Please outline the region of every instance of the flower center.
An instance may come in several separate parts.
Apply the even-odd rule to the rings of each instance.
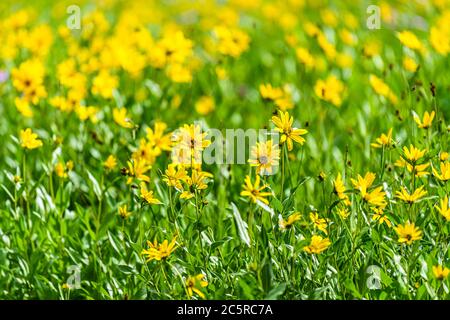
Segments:
[[[260,163],[263,164],[263,165],[268,163],[268,157],[266,156],[261,156],[259,159]]]

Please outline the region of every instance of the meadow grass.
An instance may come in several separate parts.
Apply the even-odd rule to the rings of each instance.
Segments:
[[[449,151],[450,83],[450,5],[448,1],[380,2],[380,29],[369,29],[366,1],[271,1],[253,0],[217,2],[103,1],[3,1],[0,5],[0,138],[0,299],[449,299],[449,213],[448,200],[450,173]],[[247,163],[201,163],[198,158],[214,145],[207,133],[212,129],[274,129],[279,135],[279,144],[237,145],[235,152],[245,152]],[[81,28],[76,27],[78,7]],[[180,161],[180,155],[188,156],[188,161]]]

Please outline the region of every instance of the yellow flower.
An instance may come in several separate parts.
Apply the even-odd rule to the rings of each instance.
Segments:
[[[68,177],[68,175],[66,169],[66,168],[63,162],[58,162],[55,167],[55,172],[57,176],[63,179]],[[68,170],[70,169],[68,168],[67,168]]]
[[[262,98],[270,100],[275,100],[280,98],[283,97],[284,93],[282,89],[277,87],[275,88],[270,84],[261,84],[259,87],[260,95],[261,93]]]
[[[339,35],[341,39],[346,45],[353,46],[357,43],[357,39],[354,34],[352,34],[349,30],[344,28],[339,31]]]
[[[311,37],[316,37],[321,31],[314,23],[307,21],[304,24],[304,29],[307,35]]]
[[[403,65],[404,69],[410,72],[416,72],[418,68],[418,64],[412,58],[408,57],[404,57],[403,61]]]
[[[397,36],[401,43],[407,47],[413,50],[416,50],[423,53],[425,50],[425,48],[416,36],[415,34],[409,31],[403,31],[397,33]]]
[[[14,101],[17,109],[24,117],[28,118],[32,118],[34,114],[29,102],[24,98],[20,98],[16,97]]]
[[[327,25],[333,28],[336,28],[339,22],[339,19],[337,14],[330,9],[324,9],[320,11],[320,15],[323,22]]]
[[[38,139],[38,135],[37,134],[32,132],[33,131],[29,128],[28,128],[24,130],[21,130],[20,134],[21,146],[24,148],[29,149],[33,149],[41,147],[43,145],[42,141]]]
[[[432,269],[434,275],[438,280],[442,280],[446,279],[449,275],[450,273],[450,269],[446,267],[444,267],[440,265],[435,265],[437,266],[433,266]]]
[[[425,112],[423,116],[423,120],[422,120],[416,115],[415,114],[414,119],[417,124],[419,128],[427,129],[431,127],[433,120],[435,116],[435,112],[433,110],[431,113]]]
[[[207,132],[202,132],[200,125],[194,124],[189,125],[185,124],[174,132],[172,136],[173,146],[172,161],[177,164],[182,164],[186,166],[196,165],[202,163],[201,154],[202,151],[211,144],[210,140],[206,139]]]
[[[203,299],[205,298],[205,294],[201,291],[201,288],[207,287],[208,283],[208,282],[204,280],[205,276],[203,274],[199,274],[193,277],[188,277],[186,281],[186,286],[188,293],[189,297],[192,297],[194,293],[195,293]]]
[[[69,171],[73,170],[74,164],[72,160],[70,160],[66,162],[66,167],[68,171]]]
[[[421,186],[415,190],[412,194],[409,194],[409,193],[405,187],[401,191],[397,191],[396,194],[398,198],[408,203],[408,204],[412,204],[416,202],[425,195],[427,194],[427,191],[424,191],[423,188],[425,186]]]
[[[409,245],[411,245],[413,241],[420,240],[422,237],[422,233],[418,227],[416,227],[414,223],[410,223],[408,220],[404,225],[400,225],[394,228],[399,237],[398,242],[401,243],[405,243]]]
[[[77,115],[81,121],[86,121],[88,118],[94,124],[98,122],[97,115],[99,109],[95,107],[91,106],[75,106],[75,111]]]
[[[371,74],[369,78],[369,80],[370,84],[376,93],[388,99],[391,103],[395,105],[398,103],[398,99],[389,86],[382,80],[376,76],[372,74]]]
[[[326,56],[329,60],[334,60],[336,57],[337,52],[335,47],[334,44],[330,43],[324,33],[320,32],[317,36],[317,42],[318,44],[324,52]]]
[[[446,30],[444,28],[433,26],[430,30],[430,42],[434,49],[440,54],[445,56],[450,53],[450,28]]]
[[[147,243],[148,249],[144,249],[142,252],[142,255],[146,256],[146,262],[148,262],[152,260],[156,260],[158,261],[163,260],[167,258],[171,255],[172,252],[176,250],[176,237],[177,239],[176,235],[171,241],[169,244],[168,240],[164,240],[161,244],[158,244],[157,240],[155,239],[153,243],[147,240]]]
[[[301,136],[306,134],[308,131],[304,129],[298,129],[292,127],[293,121],[293,117],[291,117],[287,111],[285,112],[279,111],[279,116],[272,116],[272,122],[276,125],[276,130],[280,132],[281,136],[280,143],[287,143],[288,150],[291,151],[293,148],[293,140],[303,146],[305,139]]]
[[[448,203],[448,197],[447,195],[442,199],[440,201],[440,206],[439,208],[436,204],[435,207],[440,214],[448,221],[450,221],[450,209]]]
[[[364,201],[368,202],[368,203],[379,207],[383,207],[386,203],[385,197],[385,193],[381,186],[376,188],[370,192],[368,190],[372,185],[375,179],[375,173],[367,172],[364,178],[358,174],[357,180],[351,179],[352,183],[355,188],[359,190]]]
[[[119,216],[123,219],[127,219],[131,214],[132,213],[128,211],[127,206],[128,205],[122,205],[124,206],[120,206],[118,210],[119,214]]]
[[[269,204],[269,201],[265,198],[272,195],[271,192],[264,192],[263,190],[267,188],[269,186],[264,184],[265,185],[260,186],[260,182],[261,182],[259,175],[256,175],[255,181],[253,184],[251,181],[250,176],[247,175],[245,178],[245,184],[241,187],[243,187],[243,190],[240,195],[243,196],[248,197],[250,198],[252,202],[257,203],[255,202],[260,201],[265,204]]]
[[[432,169],[433,175],[437,177],[438,179],[442,181],[446,181],[450,180],[450,162],[446,161],[444,162],[440,162],[440,168],[441,174],[434,168]]]
[[[185,169],[183,165],[178,166],[178,170],[176,164],[169,164],[167,170],[166,168],[165,173],[163,176],[163,181],[166,182],[167,186],[171,187],[175,187],[176,189],[181,190],[182,188],[182,181],[185,181],[188,177]]]
[[[97,76],[93,79],[92,93],[95,95],[99,95],[106,99],[111,98],[112,98],[113,94],[113,90],[115,90],[118,86],[118,77],[110,74],[109,71],[105,70],[101,70]]]
[[[240,56],[244,52],[248,49],[250,41],[250,37],[243,31],[237,28],[229,28],[225,26],[218,26],[213,29],[214,36],[215,36],[217,40],[217,49],[221,54],[230,56],[236,58]]]
[[[287,84],[282,88],[274,87],[270,84],[260,84],[259,89],[260,93],[263,99],[269,100],[273,101],[278,108],[282,110],[291,109],[295,106],[294,105],[292,99],[292,90]]]
[[[296,49],[296,54],[298,61],[305,65],[305,67],[310,69],[314,67],[315,65],[315,60],[311,53],[306,49],[300,47]]]
[[[393,145],[392,134],[392,127],[388,132],[387,134],[382,133],[380,137],[378,137],[374,143],[371,143],[371,146],[375,148],[390,147]]]
[[[17,175],[14,175],[13,180],[15,184],[18,184],[22,182],[22,180],[21,176]]]
[[[215,70],[217,77],[219,80],[223,80],[227,78],[228,77],[228,73],[226,69],[222,67],[216,67]]]
[[[148,142],[149,140],[150,146],[154,149],[154,153],[157,157],[163,151],[170,151],[172,143],[170,134],[164,134],[165,129],[166,131],[167,126],[164,122],[156,121],[154,125],[154,129],[150,128],[146,128],[146,135]]]
[[[376,176],[374,173],[369,172],[368,171],[364,177],[364,178],[358,174],[357,179],[358,180],[352,179],[351,178],[352,183],[356,189],[358,189],[363,197],[366,195],[368,188],[372,185],[374,181]]]
[[[420,159],[424,156],[427,150],[426,149],[422,150],[421,150],[417,148],[412,145],[410,145],[409,150],[405,145],[403,148],[404,153],[406,157],[406,159],[413,163],[417,162]]]
[[[365,57],[371,58],[371,57],[379,55],[381,50],[381,43],[377,40],[372,40],[367,42],[366,42],[363,47],[363,53]]]
[[[65,283],[63,284],[62,285],[62,289],[67,290],[69,290],[71,287],[69,284]]]
[[[292,109],[294,106],[291,95],[291,93],[287,88],[289,87],[285,86],[284,90],[284,96],[281,98],[277,99],[274,101],[276,106],[281,110],[284,111],[288,109]]]
[[[285,230],[292,228],[295,222],[300,220],[301,218],[301,217],[300,213],[296,212],[289,216],[287,220],[285,220],[281,218],[280,219],[279,223],[280,229]]]
[[[45,68],[41,61],[34,59],[23,61],[18,68],[13,68],[11,72],[13,85],[17,90],[23,94],[22,99],[37,106],[41,98],[47,98],[47,93],[44,84]]]
[[[344,204],[349,205],[350,203],[349,199],[347,194],[345,194],[346,188],[343,181],[340,173],[339,172],[336,178],[333,182],[333,191],[339,198],[340,199],[344,201]]]
[[[133,128],[134,126],[132,121],[127,115],[127,109],[125,108],[114,108],[113,111],[113,117],[115,122],[122,127],[127,128]]]
[[[425,176],[429,174],[426,170],[430,165],[430,163],[427,163],[419,165],[415,164],[413,165],[409,163],[402,157],[401,157],[395,162],[395,166],[402,167],[406,167],[408,171],[412,173],[417,177],[421,177]]]
[[[318,213],[315,213],[311,212],[310,215],[310,219],[314,226],[314,228],[316,228],[323,232],[327,235],[328,233],[327,229],[326,229],[328,225],[327,222],[327,220],[323,218],[319,218],[319,217]]]
[[[442,151],[441,153],[440,151],[439,159],[440,157],[440,161],[445,161],[449,159],[449,153],[447,152]]]
[[[338,215],[343,219],[346,219],[350,214],[350,212],[347,207],[340,207],[342,208],[338,208],[337,211]]]
[[[250,158],[247,162],[252,166],[256,167],[256,173],[258,174],[265,175],[272,174],[274,168],[278,166],[278,164],[280,157],[280,152],[279,148],[277,144],[273,144],[272,140],[269,140],[265,142],[257,142],[255,146],[252,147],[251,152]]]
[[[322,238],[321,236],[313,235],[311,239],[311,241],[309,245],[304,247],[303,249],[308,253],[313,254],[319,254],[327,249],[331,244],[329,238]]]
[[[141,159],[134,159],[130,161],[128,161],[128,167],[125,171],[126,175],[130,176],[129,177],[127,181],[127,185],[128,184],[132,183],[134,177],[135,178],[145,182],[149,182],[150,178],[146,175],[146,172],[151,169],[151,165],[148,165],[145,160]]]
[[[215,108],[215,103],[213,98],[209,96],[203,96],[196,102],[195,107],[196,111],[200,114],[202,115],[206,115],[212,112]]]
[[[383,209],[384,208],[379,207],[377,208],[372,208],[372,209],[374,212],[374,214],[372,218],[374,221],[378,221],[379,224],[386,223],[387,226],[391,228],[392,224],[387,216],[384,214]]]
[[[173,63],[175,64],[170,64],[166,70],[166,73],[170,80],[171,80],[176,83],[190,83],[192,80],[192,72],[190,69],[183,65],[179,63]]]
[[[113,155],[109,155],[107,159],[103,164],[108,170],[113,170],[117,165],[117,160],[115,156]]]
[[[345,87],[343,83],[334,75],[330,75],[326,80],[319,79],[316,83],[314,87],[314,91],[316,95],[320,98],[333,104],[338,107],[342,104],[342,97]]]
[[[196,196],[195,195],[195,194],[187,190],[183,190],[180,196],[181,200],[182,199],[188,200]]]
[[[161,203],[158,199],[153,196],[153,191],[149,191],[147,188],[146,184],[143,182],[141,182],[140,187],[141,198],[143,198],[144,199],[146,203],[151,204],[161,204]]]
[[[195,196],[195,192],[200,191],[201,191],[207,188],[208,178],[212,177],[213,176],[209,173],[193,168],[190,177],[186,175],[186,177],[184,180],[187,186],[187,189],[183,191],[180,197],[182,199],[189,199]]]
[[[148,52],[149,56],[151,65],[156,68],[161,68],[165,66],[169,66],[173,65],[180,66],[193,56],[193,42],[189,39],[185,37],[182,31],[178,30],[171,30],[169,29],[164,32],[163,36],[158,43]]]
[[[386,205],[385,194],[382,187],[381,186],[376,188],[370,192],[366,193],[363,199],[369,203],[378,207],[383,207]]]

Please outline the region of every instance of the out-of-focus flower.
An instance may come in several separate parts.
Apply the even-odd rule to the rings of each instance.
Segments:
[[[319,79],[316,83],[314,87],[314,91],[317,96],[322,99],[329,102],[338,107],[342,105],[342,97],[345,87],[343,83],[334,75],[330,75],[326,80]]]
[[[200,114],[202,115],[206,115],[212,112],[215,108],[215,103],[213,98],[209,96],[203,96],[196,102],[195,107],[196,111]]]
[[[371,74],[369,78],[369,80],[370,84],[376,93],[388,99],[391,103],[395,105],[398,103],[398,99],[389,86],[382,80],[376,76],[372,74]]]
[[[124,128],[133,128],[134,126],[132,120],[128,117],[126,108],[114,108],[113,111],[113,117],[115,122],[119,125]]]
[[[37,134],[32,132],[33,131],[29,128],[28,128],[24,130],[21,130],[20,134],[21,146],[24,148],[29,149],[33,149],[41,147],[43,144],[41,140],[39,139]]]

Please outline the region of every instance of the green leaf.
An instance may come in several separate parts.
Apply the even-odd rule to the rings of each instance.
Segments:
[[[271,204],[274,209],[279,212],[282,212],[283,210],[283,206],[280,200],[279,201],[276,197],[272,197]]]
[[[266,296],[265,299],[268,300],[275,300],[279,297],[284,293],[286,289],[286,284],[284,283],[282,283],[272,288]]]
[[[274,212],[272,208],[259,200],[257,200],[256,204],[271,215],[272,218],[274,216]]]
[[[271,287],[272,281],[273,272],[272,271],[272,262],[270,257],[269,257],[265,259],[265,262],[262,268],[261,273],[261,279],[263,288],[265,292],[268,292]]]
[[[231,204],[232,210],[238,231],[240,237],[243,242],[249,246],[250,246],[250,238],[248,232],[248,227],[247,223],[243,221],[240,213],[238,209],[235,204],[232,201]]]
[[[87,173],[88,177],[92,184],[93,188],[93,190],[95,194],[99,200],[102,198],[102,192],[99,184],[95,177],[87,170]]]

